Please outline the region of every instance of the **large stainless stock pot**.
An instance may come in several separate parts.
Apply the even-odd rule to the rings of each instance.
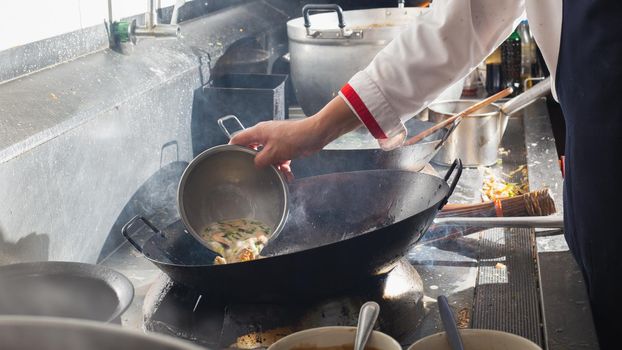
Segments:
[[[344,11],[337,5],[306,5],[303,9],[303,17],[291,20],[287,23],[292,81],[298,101],[305,114],[311,115],[317,112],[336,95],[340,89],[351,77],[370,63],[377,53],[420,15],[430,9],[420,7],[382,8],[363,10]],[[325,12],[311,15],[311,12]]]

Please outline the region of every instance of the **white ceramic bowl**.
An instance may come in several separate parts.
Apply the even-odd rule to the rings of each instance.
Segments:
[[[462,329],[460,332],[465,350],[542,350],[539,346],[527,339],[513,334],[499,331],[479,329]],[[446,338],[445,332],[441,332],[423,338],[411,345],[407,350],[452,350]]]
[[[270,346],[267,350],[288,350],[306,347],[319,350],[333,346],[353,345],[356,331],[356,327],[342,327],[334,326],[332,327],[322,327],[309,329],[294,333],[281,339]],[[392,337],[374,330],[366,346],[378,350],[400,350],[403,348]]]

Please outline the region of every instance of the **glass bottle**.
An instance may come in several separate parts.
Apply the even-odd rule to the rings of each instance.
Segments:
[[[532,60],[531,53],[531,39],[528,25],[526,20],[523,20],[519,25],[517,29],[519,33],[521,40],[521,82],[525,85],[526,79],[531,78],[531,64]],[[529,88],[529,86],[524,86],[525,90]]]
[[[502,63],[501,65],[504,82],[504,87],[511,87],[515,90],[511,96],[515,96],[522,91],[521,72],[521,37],[516,29],[501,45],[501,53]]]
[[[491,55],[489,55],[485,61],[486,71],[485,86],[486,92],[489,96],[494,94],[502,90],[504,85],[502,84],[504,83],[501,68],[501,51],[498,47]]]

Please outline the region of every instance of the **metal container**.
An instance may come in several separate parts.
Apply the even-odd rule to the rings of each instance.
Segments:
[[[407,26],[415,21],[416,17],[430,9],[424,8],[382,8],[365,10],[343,11],[338,5],[308,5],[303,8],[303,17],[290,20],[287,24],[291,62],[291,76],[297,99],[305,114],[311,115],[317,112],[336,95],[341,88],[353,75],[367,66],[379,51],[383,48]],[[332,11],[325,13],[310,15],[314,11]]]
[[[436,154],[432,160],[435,164],[449,165],[457,158],[461,159],[466,167],[488,166],[496,163],[498,156],[498,148],[506,128],[510,115],[524,108],[539,98],[550,92],[550,78],[546,78],[532,88],[508,101],[501,106],[493,104],[481,109],[476,113],[464,117],[453,133],[447,140],[444,145]],[[434,102],[428,106],[428,120],[437,123],[449,118],[466,109],[475,102],[471,100],[452,100]]]
[[[464,165],[468,167],[483,165],[493,165],[496,161],[501,135],[500,131],[504,117],[500,115],[498,105],[492,104],[481,109],[478,113],[469,115],[462,120],[452,135],[447,140],[444,145],[431,160],[435,163],[444,165],[452,163],[448,159],[453,156],[462,160]],[[472,105],[474,101],[464,100],[453,100],[451,101],[442,101],[431,104],[428,108],[428,116],[429,120],[437,123],[449,118]]]
[[[140,331],[125,329],[120,326],[115,326],[98,322],[63,318],[22,316],[0,316],[0,343],[3,350],[39,349],[52,350],[106,350],[110,349],[121,350],[146,349],[155,350],[205,350],[188,342],[171,337],[153,333],[147,334]]]
[[[256,48],[236,48],[225,53],[216,63],[213,69],[212,76],[218,77],[225,74],[238,73],[247,73],[266,74],[268,70],[270,55],[268,51]]]
[[[193,152],[195,156],[211,147],[229,142],[218,129],[214,127],[217,119],[225,115],[232,114],[236,115],[247,125],[254,125],[262,121],[275,120],[282,120],[286,118],[287,112],[285,101],[285,86],[288,75],[264,74],[225,74],[213,80],[211,84],[196,92],[192,115]]]
[[[288,213],[288,188],[285,178],[275,167],[271,166],[259,169],[254,164],[255,151],[244,147],[233,145],[221,145],[209,149],[205,151],[191,161],[181,177],[178,189],[178,206],[181,218],[188,231],[199,241],[206,243],[200,234],[208,225],[219,221],[246,218],[258,220],[271,227],[272,231],[271,239],[275,238],[282,229]]]
[[[52,261],[43,261],[12,264],[0,267],[0,285],[2,289],[0,296],[0,315],[17,315],[44,316],[83,319],[105,322],[120,322],[120,317],[131,304],[134,294],[134,289],[132,284],[126,276],[112,269],[99,265],[74,262]]]

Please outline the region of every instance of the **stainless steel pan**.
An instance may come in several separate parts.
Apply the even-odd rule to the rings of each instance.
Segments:
[[[529,105],[550,92],[550,78],[546,78],[525,92],[511,99],[501,106],[493,105],[482,108],[480,111],[463,118],[461,122],[442,148],[433,158],[433,162],[444,165],[448,165],[456,158],[461,158],[466,167],[486,166],[495,164],[497,160],[498,148],[508,123],[509,116]],[[439,101],[431,104],[428,108],[428,120],[438,123],[453,116],[473,103],[469,100],[454,100],[450,101]]]

